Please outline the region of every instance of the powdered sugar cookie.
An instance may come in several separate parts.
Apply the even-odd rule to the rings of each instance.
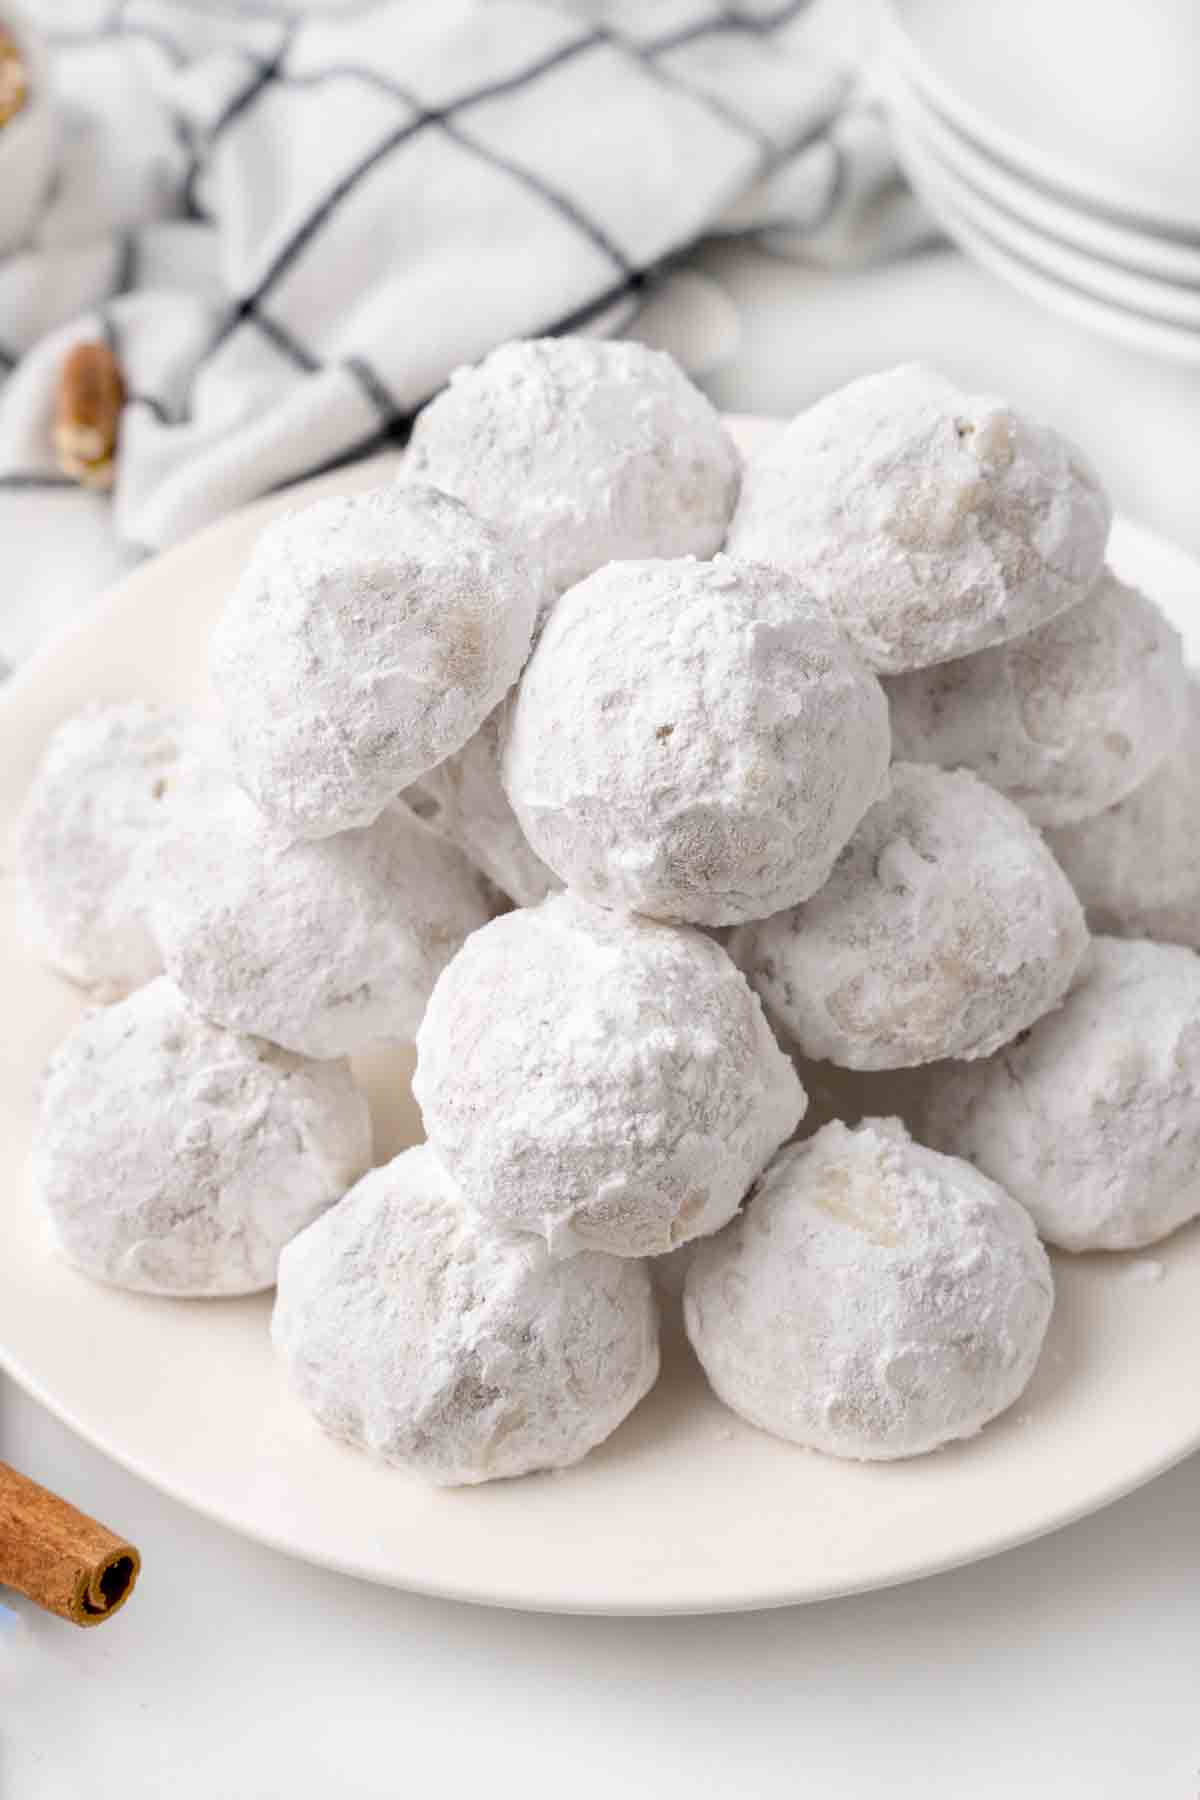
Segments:
[[[669,356],[636,343],[567,337],[505,343],[476,366],[455,371],[448,388],[419,415],[400,477],[430,482],[465,501],[478,515],[515,534],[545,573],[552,593],[564,590],[612,559],[713,555],[723,541],[738,490],[740,459],[715,410]]]
[[[1101,568],[1110,521],[1110,507],[1093,471],[1063,438],[996,399],[964,394],[938,374],[914,364],[854,381],[802,414],[748,463],[726,546],[732,556],[774,563],[793,574],[830,609],[872,668],[893,673],[961,657],[1032,630],[1084,597]]]
[[[251,1293],[273,1285],[280,1248],[344,1193],[370,1164],[371,1129],[367,1106],[343,1062],[309,1062],[255,1039],[230,1033],[200,1018],[164,976],[113,1007],[92,1011],[53,1055],[44,1078],[33,1160],[33,1189],[67,1258],[87,1273],[117,1286],[159,1294],[206,1296]]]
[[[1054,1301],[1051,1270],[1028,1215],[1010,1196],[968,1164],[915,1144],[897,1120],[869,1119],[853,1131],[836,1122],[774,1158],[742,1216],[716,1238],[698,1246],[685,1280],[684,1311],[688,1335],[719,1398],[751,1423],[780,1437],[838,1457],[875,1460],[912,1456],[971,1435],[1018,1399],[1036,1364]]]
[[[438,981],[420,1029],[414,1086],[430,1139],[473,1208],[490,1228],[535,1232],[558,1254],[591,1247],[624,1256],[652,1254],[716,1229],[732,1215],[757,1172],[798,1123],[804,1109],[803,1090],[766,1024],[759,1003],[724,951],[700,933],[612,915],[563,895],[497,920],[471,938]]]
[[[208,780],[210,745],[204,725],[186,712],[136,702],[92,706],[61,724],[49,742],[21,814],[17,834],[18,891],[25,936],[38,955],[63,974],[103,998],[119,997],[159,975],[163,965],[147,921],[149,894],[140,862],[148,846],[169,833]]]
[[[1200,1213],[1200,958],[1182,947],[1096,937],[1075,986],[1063,1005],[993,1059],[972,1065],[946,1064],[931,1075],[921,1118],[922,1135],[947,1151],[968,1157],[1026,1205],[1044,1239],[1069,1251],[1124,1250],[1154,1243]]]
[[[430,487],[392,484],[365,492],[317,501],[268,525],[227,605],[212,641],[212,675],[239,780],[274,824],[296,836],[317,838],[370,823],[399,792],[464,744],[513,683],[528,653],[543,591],[530,568],[507,538],[475,518],[462,503]]]
[[[645,1264],[591,1253],[556,1262],[534,1238],[481,1233],[430,1146],[419,1146],[370,1174],[339,1204],[291,1243],[281,1260],[272,1336],[298,1394],[326,1431],[440,1485],[465,1484],[571,1465],[610,1435],[653,1385],[659,1369],[657,1316]]]
[[[396,802],[368,826],[315,842],[283,840],[240,789],[228,783],[212,789],[156,862],[151,920],[168,972],[198,1010],[229,1029],[256,1034],[301,1055],[323,1058],[357,1054],[369,1048],[411,1042],[437,976],[471,933],[491,917],[482,882],[462,852]]]
[[[1058,1004],[1088,945],[1084,916],[1070,885],[1036,830],[1013,804],[967,772],[948,773],[925,764],[893,764],[889,794],[869,810],[825,886],[806,904],[737,931],[729,946],[776,1023],[807,1057],[861,1069],[899,1068],[938,1060],[988,1055]]]
[[[1047,832],[1049,845],[1075,887],[1094,931],[1120,936],[1141,937],[1200,949],[1200,687],[1194,679],[1188,684],[1186,726],[1178,744],[1144,783],[1115,805],[1082,822]]]
[[[432,770],[404,797],[445,836],[460,846],[497,887],[518,905],[533,906],[562,885],[557,876],[543,863],[526,839],[502,785],[501,761],[507,704],[503,702],[459,751]]]
[[[890,740],[883,691],[820,607],[785,574],[719,557],[709,564],[688,560],[612,564],[561,596],[512,703],[503,768],[507,791],[523,830],[540,857],[572,888],[596,903],[667,919],[719,926],[759,918],[806,898],[826,880],[836,856],[885,782]]]
[[[1179,637],[1151,601],[1107,571],[1084,602],[1017,640],[964,659],[895,678],[885,684],[891,708],[894,754],[911,760],[971,769],[1007,794],[1037,825],[1061,825],[1091,817],[1142,784],[1174,746],[1183,728],[1186,682]]]

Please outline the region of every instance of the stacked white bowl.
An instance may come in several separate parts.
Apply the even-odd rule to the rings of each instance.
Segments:
[[[888,92],[899,153],[912,184],[950,235],[978,260],[1047,305],[1141,348],[1200,365],[1200,6],[1191,0],[980,0],[885,0]]]

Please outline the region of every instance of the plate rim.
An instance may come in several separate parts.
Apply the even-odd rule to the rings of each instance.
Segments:
[[[1200,280],[1190,286],[1156,277],[1064,242],[983,192],[926,134],[922,116],[914,111],[895,123],[904,158],[916,165],[915,179],[943,185],[958,213],[969,222],[974,221],[1015,258],[1025,259],[1043,269],[1048,277],[1103,304],[1111,304],[1134,317],[1187,333],[1200,332]]]
[[[884,83],[891,117],[899,113],[903,126],[917,135],[930,156],[980,198],[1012,220],[1083,257],[1128,274],[1135,274],[1166,289],[1176,287],[1190,293],[1200,292],[1200,242],[1194,250],[1111,222],[1071,205],[997,159],[938,112],[912,81],[906,80],[898,67],[892,68]]]
[[[393,1579],[351,1558],[301,1547],[251,1521],[234,1521],[215,1504],[189,1496],[171,1479],[143,1465],[138,1458],[116,1449],[59,1403],[8,1352],[0,1340],[0,1371],[85,1443],[175,1503],[221,1527],[288,1558],[393,1591],[502,1610],[580,1617],[697,1617],[778,1610],[786,1607],[805,1606],[886,1590],[969,1567],[1040,1540],[1121,1502],[1200,1451],[1200,1418],[1192,1441],[1175,1447],[1149,1467],[1078,1504],[1067,1505],[1034,1527],[989,1539],[986,1549],[966,1549],[943,1558],[919,1558],[882,1578],[867,1576],[861,1581],[806,1586],[801,1590],[751,1591],[742,1597],[640,1601],[635,1597],[606,1603],[533,1592],[503,1596],[444,1578],[425,1581],[407,1574]]]
[[[1136,311],[1071,285],[1039,264],[999,243],[982,224],[966,215],[946,193],[937,175],[921,170],[913,175],[914,188],[950,237],[976,261],[1043,306],[1137,351],[1189,367],[1200,364],[1200,331]],[[896,142],[906,170],[919,159],[900,132]]]

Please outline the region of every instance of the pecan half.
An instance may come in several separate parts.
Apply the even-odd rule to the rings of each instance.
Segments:
[[[60,470],[87,486],[105,490],[113,484],[120,415],[124,400],[124,383],[117,360],[109,346],[100,340],[78,344],[65,359],[59,379],[54,439]]]

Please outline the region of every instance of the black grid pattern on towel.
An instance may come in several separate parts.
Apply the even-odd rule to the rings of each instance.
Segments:
[[[272,291],[365,179],[418,135],[434,129],[531,193],[610,262],[613,282],[565,314],[544,322],[528,335],[555,336],[578,330],[643,289],[691,247],[690,241],[678,244],[651,264],[638,266],[576,200],[538,172],[504,157],[472,136],[463,118],[481,103],[525,90],[568,62],[602,48],[625,55],[654,80],[688,98],[755,149],[760,176],[789,159],[826,129],[827,120],[792,144],[777,145],[755,124],[720,99],[690,84],[660,60],[670,52],[708,37],[737,32],[767,39],[807,11],[812,0],[789,0],[771,9],[748,11],[724,5],[691,25],[639,42],[620,33],[611,23],[596,24],[519,71],[464,92],[443,105],[428,107],[406,89],[370,69],[340,65],[301,75],[289,75],[285,62],[299,21],[295,12],[270,0],[176,0],[187,9],[214,18],[252,17],[280,23],[279,44],[266,60],[246,52],[249,78],[198,142],[191,143],[184,202],[192,216],[204,216],[200,188],[213,146],[275,86],[305,86],[336,78],[353,78],[391,95],[404,109],[404,117],[354,164],[293,229],[253,287],[231,304],[193,368],[182,405],[173,410],[153,395],[131,394],[129,403],[148,407],[162,420],[181,425],[189,420],[195,386],[214,356],[240,326],[251,324],[300,370],[310,374],[336,366],[355,382],[380,420],[373,432],[290,477],[287,486],[406,440],[420,406],[399,408],[380,377],[359,354],[330,365],[265,310]],[[180,45],[159,29],[126,17],[129,0],[118,0],[108,20],[90,33],[63,34],[56,41],[76,44],[122,36],[150,41],[175,65],[185,59]],[[362,0],[338,8],[338,19],[367,14],[395,0]],[[0,486],[62,485],[56,476],[0,476]]]

